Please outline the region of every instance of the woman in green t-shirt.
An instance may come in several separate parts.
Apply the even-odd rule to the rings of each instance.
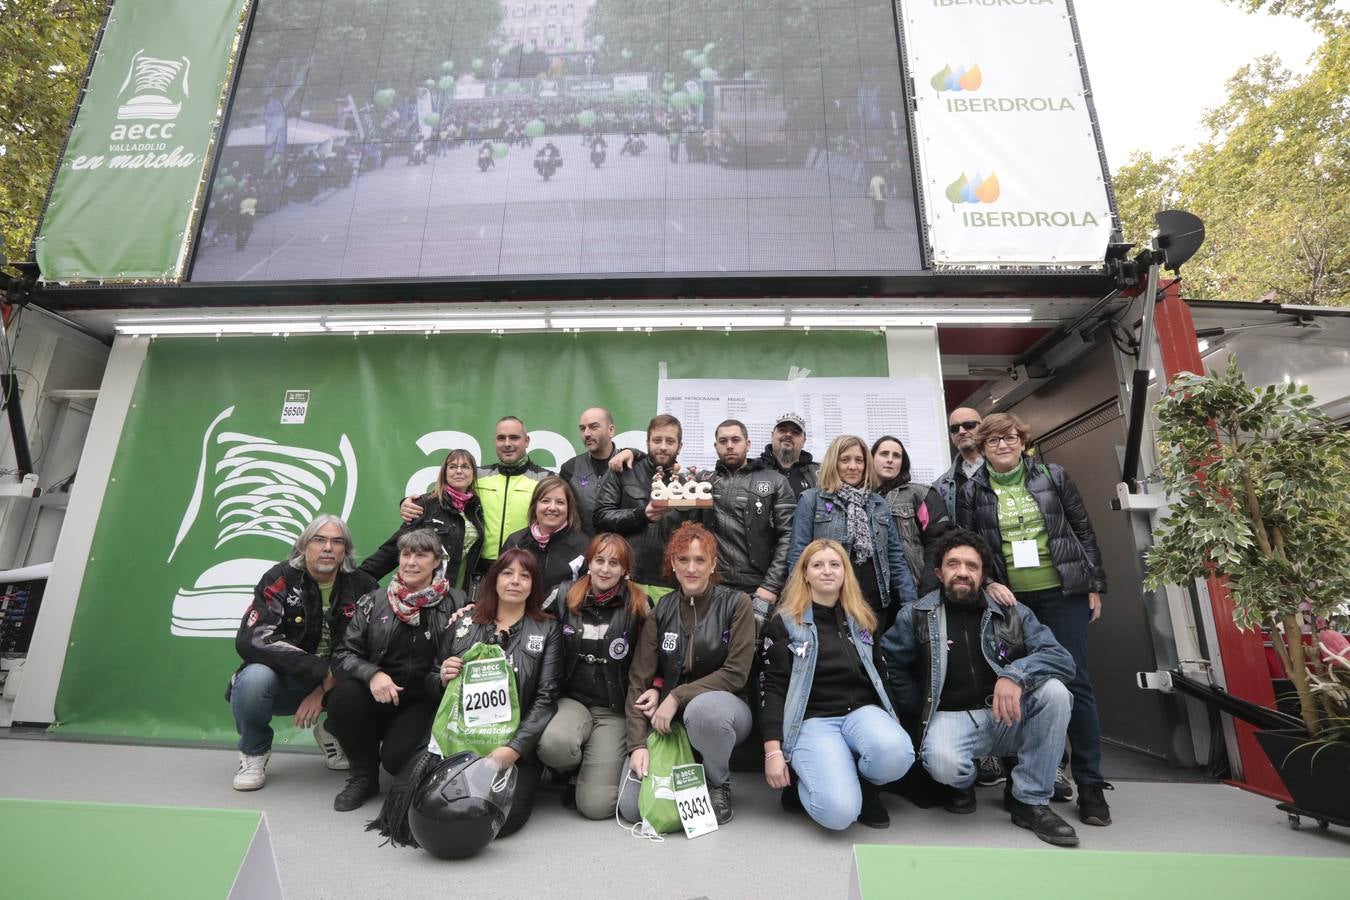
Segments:
[[[979,532],[996,552],[991,580],[1013,589],[1019,602],[1024,603],[1072,655],[1078,672],[1068,686],[1075,701],[1068,731],[1072,775],[1078,787],[1079,819],[1088,825],[1110,825],[1110,812],[1102,791],[1112,788],[1101,777],[1100,724],[1087,661],[1089,624],[1100,617],[1106,582],[1100,550],[1081,495],[1062,467],[1040,461],[1025,453],[1030,433],[1025,423],[1015,415],[1000,413],[985,418],[974,435],[987,463],[963,485],[956,507],[957,525]]]

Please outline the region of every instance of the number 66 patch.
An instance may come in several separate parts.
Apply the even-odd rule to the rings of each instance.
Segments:
[[[493,658],[466,662],[464,666],[464,682],[461,699],[464,724],[470,727],[508,722],[511,718],[511,706],[507,664],[504,658]]]

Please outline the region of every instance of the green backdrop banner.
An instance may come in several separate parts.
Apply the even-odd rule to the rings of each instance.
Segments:
[[[109,281],[182,279],[196,203],[215,128],[219,120],[233,50],[241,34],[248,0],[117,0],[111,11],[36,241],[37,260],[44,281],[96,280]]]
[[[320,511],[344,515],[352,525],[358,558],[371,551],[398,526],[397,502],[404,492],[426,489],[447,449],[481,447],[480,460],[494,461],[492,430],[500,415],[517,414],[530,427],[532,459],[553,468],[583,449],[576,434],[578,413],[590,404],[610,407],[619,431],[641,431],[655,411],[659,364],[665,362],[669,378],[785,378],[791,364],[823,376],[885,376],[888,372],[884,338],[878,334],[758,332],[726,334],[671,332],[654,334],[332,337],[161,340],[150,346],[124,427],[84,576],[56,706],[57,728],[87,734],[209,741],[233,740],[233,724],[222,693],[238,661],[231,638],[262,571],[286,555],[301,523]],[[751,435],[760,448],[768,435]]]

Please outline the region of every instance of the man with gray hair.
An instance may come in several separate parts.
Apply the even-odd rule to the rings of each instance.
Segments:
[[[333,649],[340,641],[361,597],[378,587],[375,579],[355,568],[351,534],[345,521],[327,513],[314,518],[297,539],[288,558],[267,570],[255,588],[253,601],[245,612],[236,636],[236,649],[243,661],[234,674],[226,693],[239,734],[239,763],[232,787],[243,792],[263,787],[274,733],[269,723],[274,715],[293,715],[297,727],[312,727],[330,769],[349,768],[338,744],[318,722],[327,693],[337,684],[330,663]]]

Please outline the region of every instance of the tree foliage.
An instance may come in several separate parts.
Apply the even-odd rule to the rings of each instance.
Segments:
[[[1303,626],[1334,616],[1350,590],[1350,450],[1350,434],[1317,410],[1306,386],[1289,384],[1253,388],[1246,383],[1233,356],[1224,375],[1178,375],[1155,410],[1160,426],[1157,439],[1171,450],[1161,454],[1163,480],[1172,509],[1147,556],[1149,588],[1165,583],[1185,584],[1208,575],[1210,565],[1228,578],[1236,624],[1245,630],[1266,626],[1298,693],[1304,721],[1311,735],[1317,734],[1322,724],[1308,675],[1336,680],[1315,655],[1305,660]]]
[[[1320,26],[1326,38],[1316,53],[1314,70],[1296,79],[1275,57],[1261,57],[1238,71],[1229,81],[1226,100],[1204,118],[1209,138],[1182,159],[1136,154],[1114,176],[1127,241],[1146,242],[1155,210],[1170,205],[1190,210],[1206,221],[1207,241],[1185,271],[1188,296],[1205,299],[1254,300],[1269,296],[1283,303],[1314,305],[1350,305],[1350,172],[1350,105],[1345,98],[1350,79],[1350,26],[1336,23],[1331,12]]]
[[[65,136],[96,33],[101,25],[105,8],[104,0],[0,0],[0,241],[0,253],[9,261],[25,259]]]

